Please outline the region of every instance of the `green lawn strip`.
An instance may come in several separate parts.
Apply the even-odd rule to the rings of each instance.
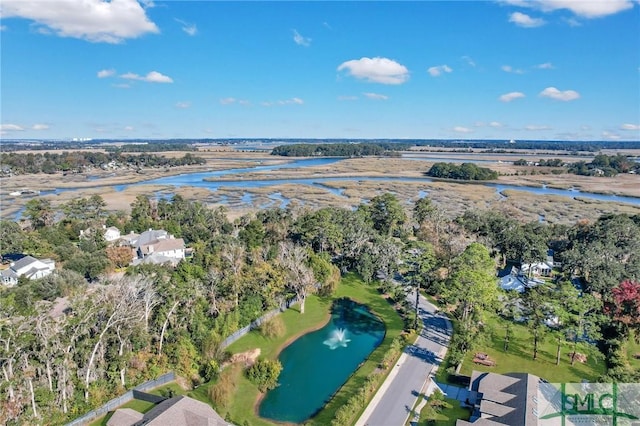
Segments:
[[[554,337],[548,336],[539,344],[538,359],[533,361],[533,337],[524,324],[514,324],[510,340],[508,352],[504,353],[504,329],[498,325],[498,318],[494,315],[487,318],[487,326],[495,330],[495,334],[465,355],[460,373],[469,377],[473,370],[498,373],[523,372],[534,374],[551,382],[579,383],[583,380],[594,381],[605,372],[605,363],[595,347],[584,344],[579,345],[577,352],[586,353],[587,363],[576,362],[571,366],[569,354],[572,346],[568,344],[562,347],[560,365],[556,365],[556,343]],[[476,364],[472,361],[476,352],[485,352],[497,364],[492,367]]]
[[[449,350],[444,359],[437,369],[435,379],[437,383],[448,384],[459,386],[460,384],[450,380],[452,377],[448,371],[452,365],[450,365]],[[458,332],[458,322],[448,314],[448,317],[451,323],[453,328],[453,332],[451,337]]]
[[[626,349],[628,361],[631,367],[636,369],[640,369],[640,358],[636,358],[635,355],[640,355],[640,343],[635,343],[634,336],[630,336],[628,343],[626,345]]]
[[[455,399],[449,398],[444,398],[447,406],[439,412],[435,420],[435,424],[439,426],[455,426],[458,419],[467,420],[470,418],[470,413],[469,409],[460,406],[460,402]],[[421,411],[418,426],[426,425],[429,419],[426,416],[428,410],[426,407]]]
[[[254,330],[228,347],[230,353],[239,353],[259,347],[261,351],[261,356],[267,358],[276,358],[283,346],[309,331],[323,327],[329,319],[329,311],[333,300],[343,297],[347,297],[355,301],[366,305],[386,323],[386,334],[382,343],[347,381],[323,410],[308,423],[316,425],[329,425],[336,411],[361,387],[363,382],[377,367],[394,338],[400,334],[403,328],[402,320],[392,307],[377,291],[374,287],[366,284],[354,274],[344,276],[334,295],[330,298],[320,298],[316,296],[308,296],[304,314],[300,314],[298,305],[280,314],[287,329],[285,336],[275,339],[267,339]],[[275,424],[255,416],[254,405],[259,393],[257,388],[243,376],[238,379],[238,387],[228,410],[231,418],[237,425],[246,422],[252,425],[271,425]],[[220,414],[224,417],[228,411],[220,410]]]

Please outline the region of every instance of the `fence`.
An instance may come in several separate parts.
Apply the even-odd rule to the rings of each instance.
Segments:
[[[161,376],[154,380],[148,381],[137,386],[133,389],[120,396],[109,401],[102,406],[85,414],[85,415],[70,422],[65,426],[78,426],[86,424],[98,417],[102,416],[128,402],[135,398],[134,393],[137,397],[139,395],[138,391],[143,391],[152,389],[175,380],[175,373],[172,371]]]
[[[275,315],[279,313],[284,311],[293,305],[299,302],[298,298],[293,298],[289,300],[282,303],[280,307],[266,313],[266,314],[255,320],[248,325],[240,329],[226,338],[221,344],[223,348],[228,346],[252,330],[258,328],[261,324]]]

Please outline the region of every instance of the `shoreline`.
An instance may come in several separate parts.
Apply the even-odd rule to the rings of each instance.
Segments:
[[[285,349],[298,339],[304,335],[321,329],[329,323],[331,319],[331,312],[329,310],[321,322],[298,332],[287,339],[278,347],[273,356],[277,360],[282,351]],[[253,406],[253,411],[255,416],[266,421],[276,424],[286,426],[295,426],[295,423],[283,422],[279,422],[272,419],[265,418],[260,416],[258,410],[259,406],[266,394],[259,391]],[[300,316],[305,314],[298,313]]]

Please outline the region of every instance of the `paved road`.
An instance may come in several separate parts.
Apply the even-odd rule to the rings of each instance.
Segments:
[[[451,334],[452,328],[448,318],[436,313],[436,307],[420,296],[419,313],[424,325],[421,334],[413,345],[408,346],[396,365],[356,424],[356,426],[400,426],[404,425],[418,397],[423,391],[431,372],[443,360]]]

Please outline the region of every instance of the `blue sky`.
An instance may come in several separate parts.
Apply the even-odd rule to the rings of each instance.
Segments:
[[[259,2],[95,0],[3,0],[0,11],[1,75],[0,134],[4,138],[422,138],[590,140],[640,140],[640,4],[635,0],[578,1],[554,0],[367,2]]]

